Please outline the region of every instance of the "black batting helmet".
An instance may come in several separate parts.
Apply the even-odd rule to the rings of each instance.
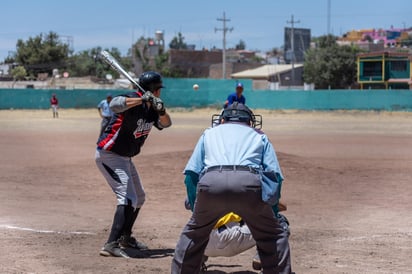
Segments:
[[[146,91],[152,91],[152,92],[160,88],[162,88],[164,87],[162,83],[162,78],[160,74],[156,72],[152,71],[148,71],[143,73],[142,73],[139,78],[139,85]]]

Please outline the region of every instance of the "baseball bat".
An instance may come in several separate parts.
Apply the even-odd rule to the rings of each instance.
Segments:
[[[130,74],[126,72],[120,64],[108,51],[104,50],[102,51],[101,51],[99,55],[103,61],[111,66],[111,67],[124,76],[136,87],[137,87],[144,93],[146,93],[146,90],[141,87],[138,82],[133,79]],[[163,104],[163,103],[159,98],[154,105],[154,107],[158,110],[164,109]]]
[[[135,87],[138,87],[143,93],[147,92],[139,85],[139,83],[133,79],[129,73],[125,71],[118,61],[107,51],[106,50],[102,50],[99,55],[104,62],[108,64],[119,73],[126,77]]]

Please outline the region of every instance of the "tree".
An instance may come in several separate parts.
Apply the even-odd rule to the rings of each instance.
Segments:
[[[356,72],[356,56],[360,51],[360,49],[352,46],[339,46],[336,42],[336,37],[330,35],[320,37],[317,43],[317,47],[307,50],[305,54],[304,71],[304,81],[308,83],[314,83],[317,88],[322,89],[332,88],[333,89],[346,88],[350,86],[355,82]]]
[[[143,36],[134,44],[132,49],[130,49],[129,54],[132,53],[135,72],[140,73],[143,71],[154,70],[160,72],[162,76],[169,77],[176,77],[180,75],[175,69],[170,68],[168,63],[169,57],[169,53],[163,51],[163,47],[155,44],[154,39],[150,38],[144,38]]]
[[[14,56],[8,56],[4,59],[4,63],[7,64],[12,64],[16,62],[16,60]]]
[[[98,67],[97,58],[97,54],[102,48],[99,47],[81,51],[77,53],[70,57],[68,64],[68,71],[72,77],[77,77],[88,76],[92,75],[97,76],[97,65]]]
[[[26,69],[22,66],[17,66],[11,70],[11,73],[14,79],[12,86],[13,89],[15,84],[18,80],[24,80],[26,75],[27,75]]]
[[[26,41],[19,39],[16,45],[17,50],[16,55],[16,60],[20,65],[24,66],[30,75],[34,75],[40,72],[45,72],[52,73],[53,69],[58,68],[63,68],[66,66],[66,62],[70,53],[69,45],[61,42],[57,33],[51,31],[47,34],[41,34],[35,37],[31,37]]]
[[[244,50],[246,49],[246,45],[244,41],[242,40],[239,41],[239,42],[235,47],[236,50]]]
[[[179,31],[178,36],[173,37],[170,43],[169,44],[169,48],[174,49],[187,49],[187,44],[184,42],[184,38],[180,32]]]
[[[26,75],[27,75],[26,69],[22,66],[17,66],[11,70],[11,73],[15,81],[20,80],[24,80]]]
[[[277,56],[282,54],[282,50],[278,48],[272,48],[270,52],[266,53],[269,55],[273,56]]]
[[[101,47],[96,47],[91,49],[85,50],[78,53],[69,58],[68,65],[68,70],[70,75],[79,77],[84,76],[93,76],[99,78],[104,78],[108,74],[112,74],[115,78],[120,75],[108,65],[105,63],[99,60],[98,56],[102,49]],[[122,62],[122,66],[126,69],[130,69],[130,61],[128,61],[127,65],[122,61],[124,61],[121,57],[121,52],[116,48],[114,47],[110,49],[104,49],[110,52],[113,57]]]

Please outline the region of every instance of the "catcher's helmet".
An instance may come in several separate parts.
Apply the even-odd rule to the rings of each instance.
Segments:
[[[139,78],[139,83],[142,88],[146,91],[148,90],[153,92],[154,91],[160,88],[161,88],[165,87],[162,84],[162,78],[160,74],[156,72],[152,71],[148,71],[143,73],[142,73]]]
[[[221,117],[225,122],[242,122],[247,124],[250,125],[253,120],[253,114],[251,110],[246,106],[237,102],[235,102],[232,104],[223,111]]]
[[[254,115],[252,111],[245,105],[237,102],[235,102],[229,106],[219,115],[216,114],[212,116],[212,127],[221,123],[222,120],[226,122],[233,122],[244,123],[251,126],[255,128],[261,128],[262,124],[262,119],[261,115]]]

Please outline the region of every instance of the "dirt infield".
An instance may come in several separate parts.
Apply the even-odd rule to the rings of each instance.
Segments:
[[[183,206],[185,193],[182,170],[201,132],[210,125],[211,115],[217,110],[209,109],[190,111],[172,110],[173,127],[160,132],[154,129],[140,155],[134,158],[147,193],[147,200],[135,225],[134,233],[151,247],[150,251],[143,253],[131,252],[132,259],[100,257],[98,251],[107,238],[115,207],[115,198],[94,163],[94,150],[100,121],[96,110],[60,110],[60,119],[53,119],[51,111],[0,110],[0,246],[0,273],[169,273],[173,250],[181,230],[190,216]],[[412,113],[344,112],[300,112],[260,111],[263,116],[263,128],[276,148],[285,177],[283,199],[288,205],[287,216],[291,224],[291,243],[293,268],[298,274],[341,273],[412,273]],[[254,273],[250,262],[256,251],[252,249],[232,258],[209,258],[209,273]]]

